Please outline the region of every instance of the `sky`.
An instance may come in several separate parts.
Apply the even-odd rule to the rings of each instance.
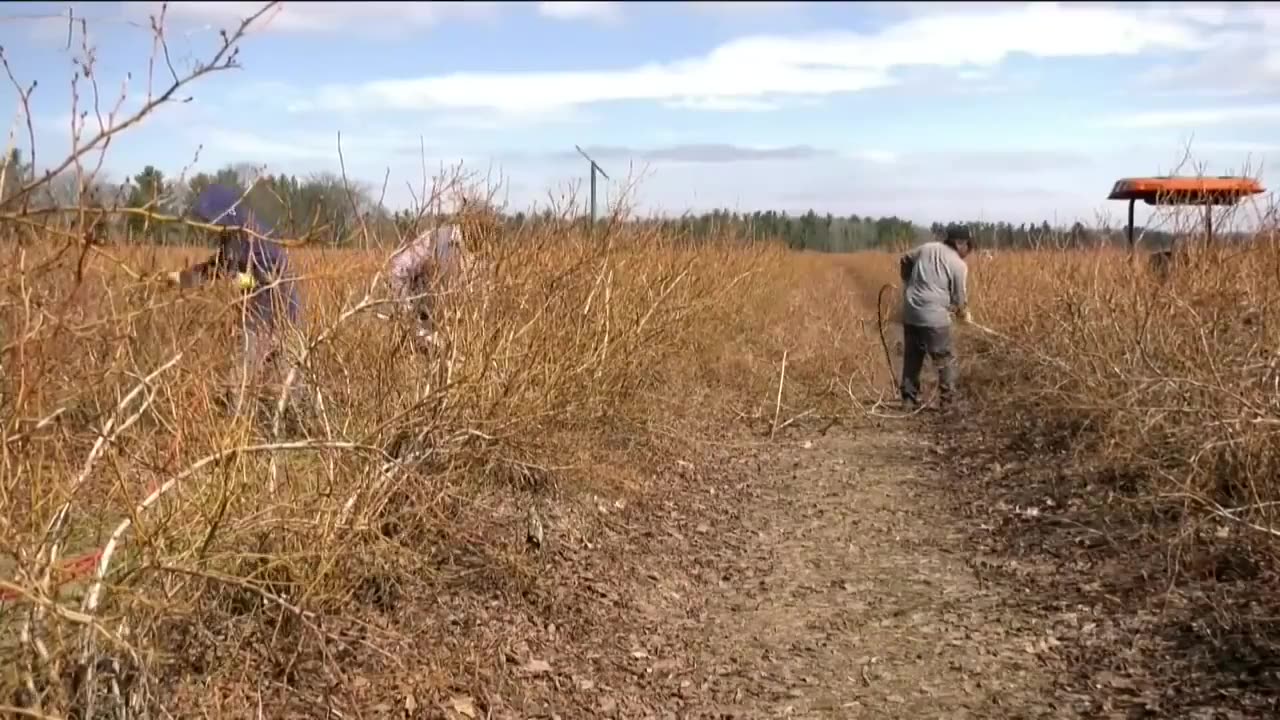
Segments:
[[[200,76],[136,125],[115,134],[102,160],[103,172],[118,181],[151,163],[171,176],[242,162],[299,176],[343,169],[397,208],[411,204],[428,176],[457,163],[496,184],[512,209],[566,202],[576,186],[581,197],[588,166],[573,148],[581,145],[609,175],[600,195],[613,200],[628,192],[636,212],[675,214],[719,208],[905,217],[920,222],[967,220],[1064,223],[1124,218],[1124,205],[1105,198],[1120,177],[1168,173],[1190,151],[1209,175],[1267,171],[1280,157],[1280,5],[1213,3],[472,2],[282,3],[251,24],[235,58],[239,67]],[[144,104],[217,51],[221,29],[232,30],[266,3],[238,2],[169,3],[160,53],[150,24],[159,2],[31,3],[0,7],[0,41],[13,79],[0,94],[12,141],[26,150],[34,134],[38,168],[67,155],[74,107],[87,112],[86,140],[119,103],[118,123]],[[87,46],[94,58],[90,80],[70,83]],[[87,42],[77,29],[68,48],[68,14],[87,20]],[[29,133],[18,90],[32,85]]]

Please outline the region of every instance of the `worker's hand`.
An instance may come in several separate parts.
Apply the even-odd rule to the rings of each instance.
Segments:
[[[165,283],[172,286],[181,286],[181,273],[178,271],[172,271],[163,274],[162,278]]]
[[[972,324],[973,320],[970,310],[966,307],[959,310],[957,314],[957,320],[963,324]]]

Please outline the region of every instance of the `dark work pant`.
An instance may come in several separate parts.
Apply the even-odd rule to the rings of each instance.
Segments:
[[[236,416],[253,410],[259,399],[266,398],[273,414],[289,372],[294,369],[307,344],[307,340],[298,325],[278,313],[272,323],[259,319],[247,319],[240,328],[241,352],[238,365],[232,369],[228,408]],[[290,386],[286,402],[293,404],[311,400],[304,368],[298,367],[298,372]]]
[[[930,357],[938,372],[941,398],[944,403],[953,399],[957,374],[952,346],[950,326],[931,327],[903,325],[903,355],[901,393],[903,400],[917,402],[919,398],[920,376],[926,354]]]

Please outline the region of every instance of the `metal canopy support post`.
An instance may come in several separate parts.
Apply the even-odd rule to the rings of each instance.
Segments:
[[[1213,233],[1212,210],[1213,205],[1210,203],[1206,203],[1205,210],[1205,217],[1204,217],[1206,236],[1206,247],[1212,246],[1213,241]]]
[[[1130,251],[1133,252],[1135,248],[1135,207],[1136,199],[1132,198],[1128,200],[1128,212],[1127,239]]]

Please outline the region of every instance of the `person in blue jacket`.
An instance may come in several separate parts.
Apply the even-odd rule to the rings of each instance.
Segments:
[[[280,370],[287,365],[285,344],[301,316],[301,301],[295,279],[291,278],[287,254],[283,246],[268,240],[272,232],[257,221],[238,191],[227,186],[214,184],[202,191],[195,200],[191,212],[198,221],[220,227],[218,249],[210,258],[185,270],[167,273],[169,283],[185,288],[202,285],[215,278],[233,276],[246,297],[242,317],[243,343],[240,373],[236,381],[234,412],[239,415],[250,386],[256,386],[264,369]]]

